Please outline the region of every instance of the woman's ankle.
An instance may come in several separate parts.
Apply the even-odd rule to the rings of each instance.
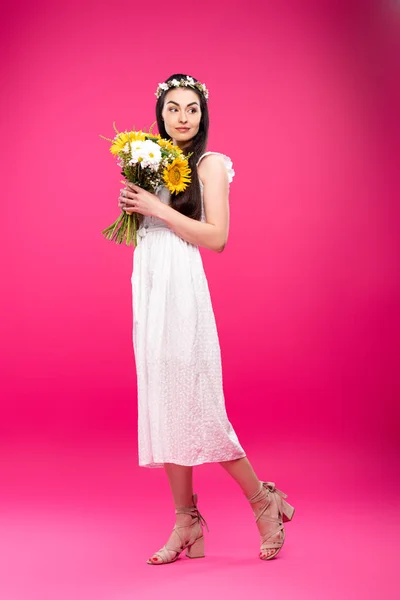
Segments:
[[[257,487],[251,491],[247,495],[245,492],[246,499],[251,503],[256,502],[260,500],[264,497],[265,493],[265,489],[261,481],[259,481]]]

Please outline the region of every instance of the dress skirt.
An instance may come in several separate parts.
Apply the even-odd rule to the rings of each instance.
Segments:
[[[189,466],[210,462],[226,461],[246,456],[235,432],[227,417],[223,388],[220,347],[214,314],[199,247],[186,242],[167,227],[148,228],[134,251],[132,279],[133,323],[133,342],[137,376],[138,400],[138,444],[139,466],[162,467],[165,462]]]

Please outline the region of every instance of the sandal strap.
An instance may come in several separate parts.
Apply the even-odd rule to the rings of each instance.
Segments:
[[[196,521],[200,522],[202,526],[206,527],[207,531],[209,532],[208,524],[200,512],[196,507],[194,507],[190,509],[184,508],[180,509],[176,509],[176,513],[178,514],[182,513],[186,514],[190,514]],[[176,528],[185,527],[189,526],[187,525],[184,525],[180,526],[176,526]]]
[[[163,563],[167,563],[171,562],[176,559],[176,557],[179,553],[178,551],[173,548],[168,548],[165,544],[161,549],[154,553],[153,554],[151,558],[157,557],[160,558]],[[168,553],[169,552],[175,552],[175,556],[171,559]]]
[[[260,481],[260,487],[258,491],[249,498],[247,498],[250,503],[253,503],[258,501],[262,498],[257,496],[262,496],[261,492],[265,489],[269,492],[275,493],[275,492],[283,498],[287,498],[287,494],[286,494],[277,488],[276,487],[274,482],[268,482]]]
[[[261,545],[260,549],[262,550],[268,548],[279,548],[283,545],[285,537],[285,533],[283,525],[278,527],[275,531],[264,534],[261,538]],[[274,536],[282,530],[281,539],[272,541],[268,539]]]
[[[190,514],[194,518],[199,521],[202,525],[206,527],[206,528],[209,533],[209,529],[206,521],[199,511],[197,507],[197,493],[192,496],[193,503],[194,505],[190,507],[179,507],[175,509],[175,514]]]
[[[278,549],[282,547],[283,545],[283,541],[278,542],[278,541],[273,542],[273,541],[268,542],[267,540],[267,542],[263,542],[260,547],[260,550],[261,552],[268,549]]]
[[[267,509],[268,509],[270,505],[270,501],[269,501],[262,507],[256,517],[256,523],[261,519],[259,518],[263,517],[264,522],[265,520],[271,522],[271,523],[280,524],[281,522],[279,518],[269,516],[269,515],[264,514]]]

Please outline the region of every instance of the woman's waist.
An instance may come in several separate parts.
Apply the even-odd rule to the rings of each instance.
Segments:
[[[138,228],[137,232],[140,237],[145,237],[148,233],[156,231],[172,231],[168,225],[164,224],[165,225],[159,224],[153,224],[145,223],[147,224],[143,224]]]
[[[146,239],[149,234],[153,234],[148,239],[153,239],[153,235],[155,238],[159,237],[154,234],[158,233],[163,237],[162,232],[167,232],[170,234],[166,238],[162,238],[167,242],[167,239],[172,241],[174,239],[179,242],[179,247],[182,247],[196,249],[196,252],[199,252],[199,247],[186,241],[180,236],[173,231],[168,225],[164,224],[149,224],[147,223],[140,226],[137,231],[137,245],[140,246],[142,242]],[[168,241],[168,245],[170,248],[170,241]]]
[[[150,233],[163,232],[169,232],[172,234],[176,235],[168,225],[160,223],[155,224],[151,223],[144,223],[137,229],[137,243],[140,244]]]

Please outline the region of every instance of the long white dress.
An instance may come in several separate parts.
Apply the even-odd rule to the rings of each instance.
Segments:
[[[133,312],[133,343],[137,375],[138,397],[138,436],[139,466],[160,467],[167,462],[188,466],[237,459],[246,455],[227,416],[224,397],[219,339],[207,281],[199,248],[178,236],[162,220],[146,215],[138,232],[138,244],[133,253],[132,292]],[[170,191],[162,186],[156,194],[164,203],[169,203]],[[234,174],[231,159],[223,155],[230,183]],[[201,221],[205,221],[203,200]]]

